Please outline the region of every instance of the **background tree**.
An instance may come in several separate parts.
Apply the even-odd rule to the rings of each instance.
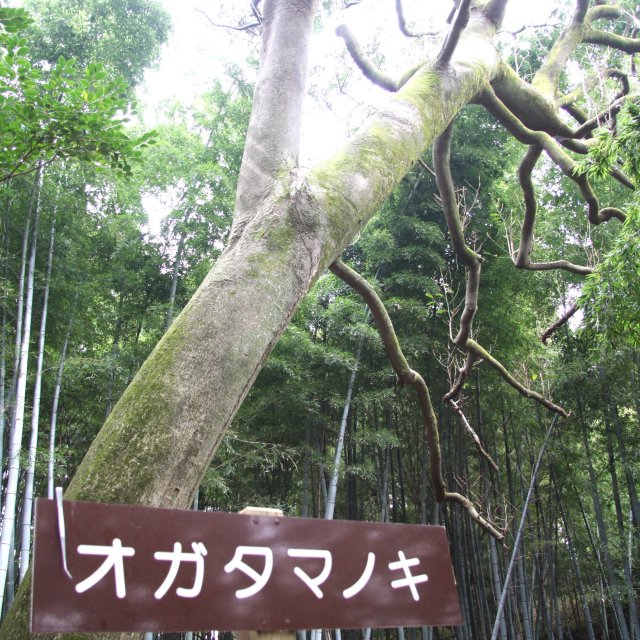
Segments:
[[[601,208],[587,174],[579,173],[576,156],[590,149],[589,135],[607,116],[592,121],[569,79],[560,73],[579,42],[634,53],[639,43],[620,33],[626,15],[620,8],[577,2],[560,32],[548,31],[549,52],[534,57],[524,79],[498,57],[492,42],[506,2],[459,3],[447,37],[432,62],[423,63],[403,82],[384,81],[360,56],[356,61],[376,82],[399,90],[336,155],[304,172],[296,167],[300,108],[304,87],[304,60],[314,7],[291,0],[267,3],[264,8],[265,48],[239,180],[236,209],[228,245],[197,292],[169,329],[115,407],[68,488],[67,497],[187,507],[202,477],[212,498],[226,490],[226,504],[240,503],[249,491],[320,513],[334,428],[359,338],[363,334],[363,362],[345,449],[346,482],[337,502],[340,513],[355,517],[446,522],[450,530],[465,619],[457,637],[490,637],[506,567],[495,539],[504,536],[504,525],[520,517],[532,470],[549,420],[545,410],[578,416],[580,379],[558,365],[576,346],[565,322],[556,322],[551,351],[532,346],[535,335],[548,326],[565,293],[595,267],[576,211],[591,225],[625,216],[621,206]],[[498,629],[503,637],[561,634],[568,620],[579,629],[586,619],[574,603],[603,603],[597,624],[620,637],[635,631],[628,576],[605,558],[611,527],[626,537],[629,527],[619,517],[632,502],[633,463],[616,458],[616,411],[622,443],[636,419],[627,395],[617,397],[602,384],[605,411],[590,422],[561,422],[587,438],[551,443],[555,465],[541,468],[532,487],[535,503],[524,522],[523,551]],[[208,463],[273,345],[293,317],[292,326],[242,412],[219,469],[246,459],[259,483],[220,482],[220,473],[207,472]],[[364,321],[364,305],[335,280],[322,275],[398,186],[387,206],[345,258],[377,282],[370,288],[338,263],[332,267],[363,293],[382,332],[382,343]],[[527,149],[514,189],[512,154],[522,150],[490,121],[465,108],[458,123],[464,132],[467,116],[479,134],[457,157],[451,120],[471,100],[481,103]],[[583,583],[560,595],[559,586],[572,562],[562,535],[566,504],[578,507],[566,521],[578,543],[587,540],[595,561],[575,558]],[[492,198],[475,189],[478,177],[457,169],[479,148]],[[543,151],[549,157],[551,197],[542,197],[534,169]],[[1,630],[5,637],[19,637],[27,616],[23,599]],[[618,479],[617,490],[598,516],[599,472]],[[504,212],[524,198],[519,244]],[[433,186],[419,159],[435,173],[444,220],[434,219]],[[431,395],[399,351],[394,335],[406,340],[405,355],[430,383]],[[592,463],[593,475],[584,464],[574,480],[566,467],[579,454]],[[308,435],[285,428],[288,412],[309,424]],[[616,101],[622,75],[614,74],[602,98]],[[418,329],[425,321],[444,342],[435,348]],[[409,383],[418,385],[419,405],[397,387]],[[270,386],[291,389],[294,399],[264,391]],[[318,388],[309,383],[316,368],[326,377]],[[531,272],[518,279],[508,267],[513,263]],[[616,19],[611,31],[600,30],[596,22]],[[393,368],[383,368],[383,347],[391,357]],[[578,124],[558,116],[562,104]],[[625,185],[631,183],[615,166],[611,171]],[[549,239],[533,246],[533,230]],[[572,487],[587,487],[592,504]],[[359,54],[354,41],[343,31],[353,55]],[[264,468],[278,470],[265,480],[259,474]],[[331,362],[342,379],[326,375]],[[458,428],[476,436],[461,441]],[[434,159],[422,155],[435,142]],[[302,301],[313,285],[317,297]],[[426,470],[436,486],[427,489]],[[358,319],[351,332],[344,322]]]

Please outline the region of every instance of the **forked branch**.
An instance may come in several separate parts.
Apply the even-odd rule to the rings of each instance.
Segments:
[[[525,126],[517,116],[507,108],[491,88],[486,88],[478,100],[516,139],[526,144],[538,146],[542,148],[561,171],[569,178],[577,184],[588,208],[588,219],[591,224],[599,224],[613,217],[615,217],[624,222],[625,217],[622,211],[609,209],[607,215],[603,215],[596,196],[586,176],[580,172],[577,164],[547,132],[532,130]]]
[[[503,541],[504,535],[490,521],[480,514],[472,502],[466,497],[456,492],[447,491],[442,471],[442,458],[437,421],[427,385],[421,375],[410,367],[403,353],[387,310],[372,286],[361,276],[338,259],[330,266],[330,270],[361,295],[371,311],[381,336],[388,357],[401,385],[412,385],[416,390],[425,430],[425,436],[428,443],[431,477],[437,502],[449,501],[460,504],[474,521],[499,541]]]
[[[540,394],[527,388],[516,380],[501,363],[471,338],[473,317],[477,308],[481,260],[480,256],[467,246],[455,196],[455,190],[449,166],[452,124],[436,141],[433,152],[434,167],[436,172],[436,180],[454,249],[458,257],[466,266],[467,283],[465,297],[465,305],[460,321],[460,329],[453,341],[461,349],[467,352],[473,359],[468,358],[456,386],[460,388],[464,379],[469,372],[474,360],[480,359],[491,365],[503,378],[510,385],[522,395],[536,401],[551,410],[566,415],[561,408]],[[446,396],[450,403],[453,396],[451,392]]]

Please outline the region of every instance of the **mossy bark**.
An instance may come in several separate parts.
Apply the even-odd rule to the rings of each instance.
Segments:
[[[411,79],[341,152],[303,176],[295,169],[283,170],[272,181],[271,189],[250,214],[243,217],[242,228],[181,314],[158,344],[116,406],[86,456],[66,493],[66,498],[186,509],[222,438],[259,371],[313,281],[338,257],[409,169],[462,108],[489,83],[499,68],[498,57],[491,41],[496,27],[479,12],[474,12],[450,64],[445,69],[424,65]],[[21,640],[28,637],[28,585],[24,585],[0,633],[0,640]]]

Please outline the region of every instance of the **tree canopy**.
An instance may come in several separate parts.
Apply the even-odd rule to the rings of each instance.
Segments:
[[[382,52],[358,42],[355,29],[337,28],[350,57],[340,64],[390,93],[346,143],[328,158],[303,168],[299,160],[311,33],[336,5],[299,0],[254,2],[236,29],[262,33],[260,71],[250,107],[249,87],[236,70],[204,96],[196,109],[173,109],[172,123],[158,128],[156,145],[140,149],[141,166],[128,181],[75,164],[66,175],[49,174],[30,190],[0,192],[6,209],[20,211],[20,230],[5,234],[5,300],[21,308],[17,274],[21,243],[28,247],[31,201],[47,202],[45,221],[64,209],[68,262],[51,284],[61,292],[51,336],[61,363],[72,318],[79,336],[65,375],[70,379],[57,471],[70,499],[188,508],[199,488],[206,507],[237,509],[248,501],[267,501],[292,513],[322,517],[329,498],[333,453],[342,464],[338,512],[341,517],[447,523],[466,619],[457,637],[550,637],[561,632],[573,608],[573,629],[595,638],[592,611],[604,636],[633,640],[640,634],[637,606],[637,461],[629,454],[638,443],[637,256],[638,109],[636,7],[579,0],[559,4],[553,22],[515,35],[513,48],[500,45],[507,0],[459,0],[441,34],[423,33],[419,56],[393,77],[377,68]],[[130,35],[144,16],[143,32],[161,42],[164,22],[142,3],[65,2],[43,2],[32,50],[44,61],[61,40],[78,61],[25,69],[39,92],[60,72],[117,87],[116,72],[135,82],[158,48],[140,39],[146,55],[137,56]],[[28,638],[28,577],[0,632],[0,638]],[[171,204],[159,240],[145,234],[142,195]],[[518,578],[506,612],[499,605],[510,559],[502,549],[509,548]],[[82,98],[87,112],[91,94],[65,85],[55,110]],[[400,37],[418,38],[400,1],[395,4]],[[91,161],[92,154],[61,145],[46,153]],[[87,140],[95,144],[99,122],[65,128],[73,139],[87,126]],[[123,24],[121,40],[102,21],[109,6]],[[25,140],[10,105],[0,113],[15,128],[16,150]],[[113,117],[108,89],[96,89],[95,99]],[[557,595],[563,577],[575,577],[572,589]],[[25,97],[40,106],[48,103],[27,87]],[[344,73],[336,73],[338,91],[347,92]],[[582,332],[569,324],[582,313]],[[120,59],[141,61],[136,72]],[[524,539],[514,533],[522,517]],[[547,449],[543,468],[534,461]]]

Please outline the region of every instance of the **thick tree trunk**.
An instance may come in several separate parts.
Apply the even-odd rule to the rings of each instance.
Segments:
[[[272,0],[265,3],[265,47],[238,190],[238,202],[230,244],[181,314],[177,317],[114,408],[67,489],[66,498],[187,508],[217,447],[267,357],[313,282],[340,254],[420,156],[462,108],[474,98],[500,69],[492,39],[497,25],[475,8],[450,65],[437,69],[432,63],[421,67],[383,109],[331,159],[303,175],[295,168],[301,102],[303,94],[306,48],[314,11],[313,3],[306,0]],[[0,632],[0,638],[16,640],[27,637],[28,604],[26,580],[17,605]]]

